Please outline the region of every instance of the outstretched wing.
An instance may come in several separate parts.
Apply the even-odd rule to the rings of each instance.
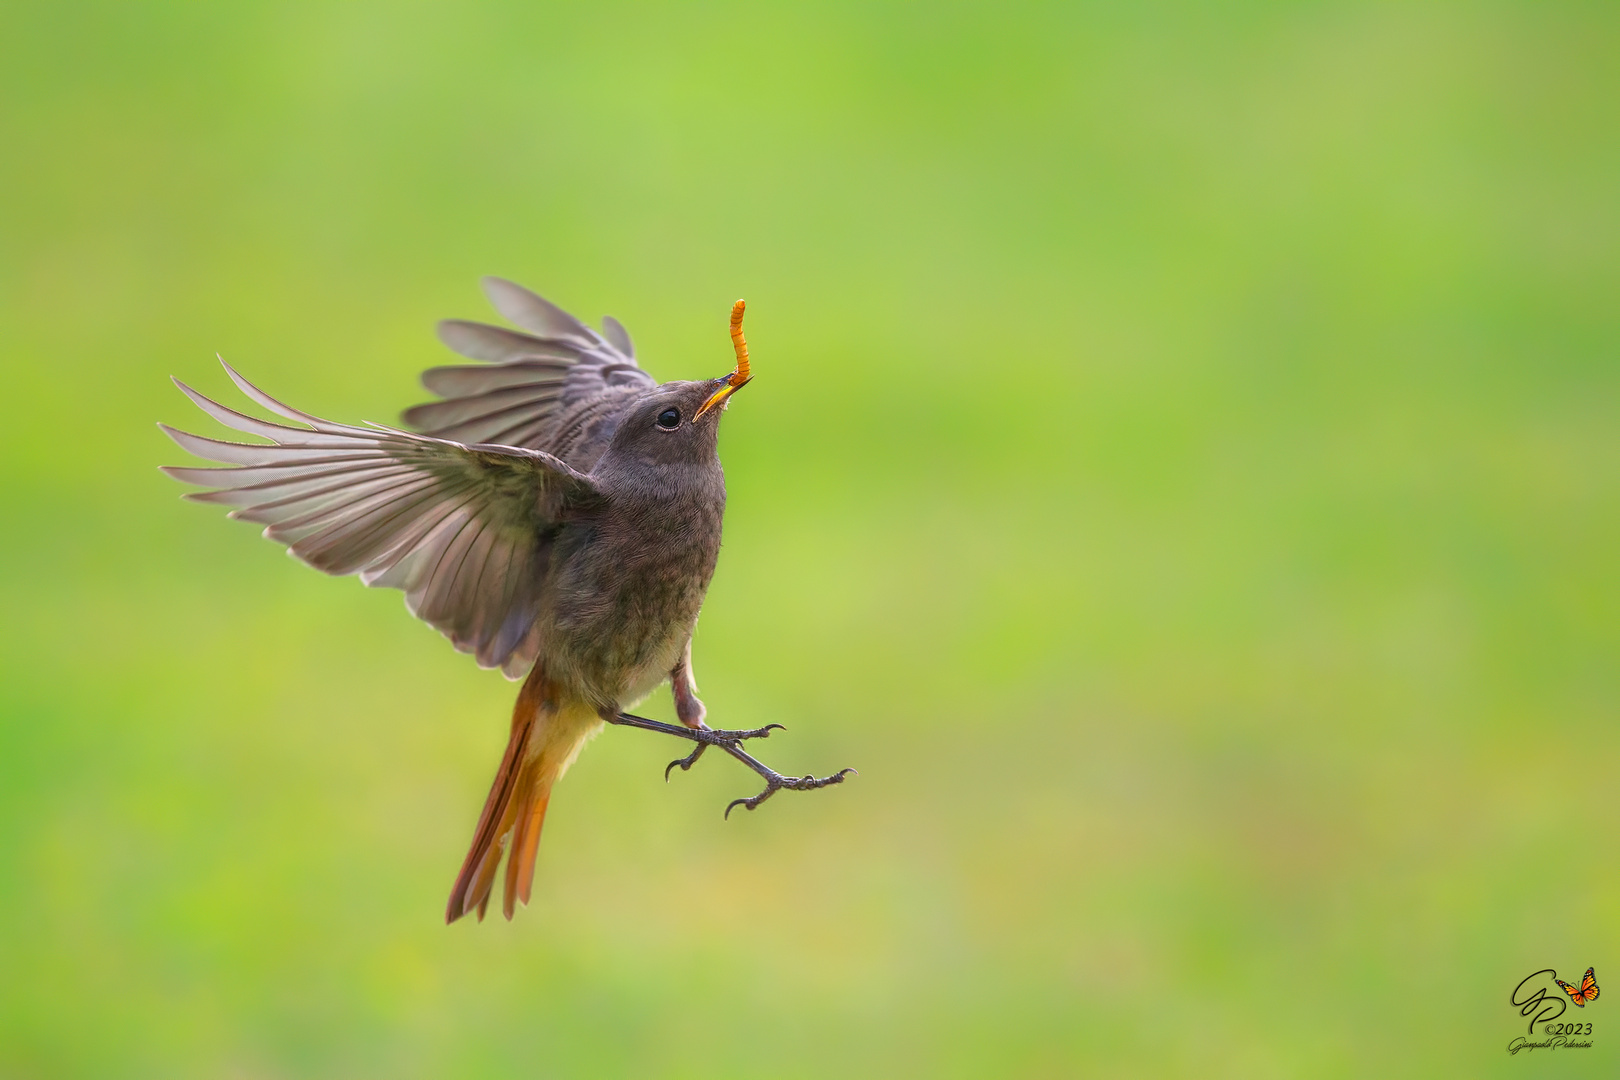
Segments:
[[[164,467],[163,471],[178,480],[216,489],[188,494],[187,498],[237,507],[228,516],[266,524],[264,534],[313,567],[335,575],[359,574],[365,585],[401,588],[410,610],[449,637],[457,649],[474,654],[481,667],[501,667],[510,678],[520,678],[534,662],[539,646],[538,610],[549,567],[551,542],[565,521],[591,514],[601,501],[590,480],[550,454],[508,446],[469,445],[385,428],[343,426],[297,411],[268,396],[226,365],[226,371],[244,394],[273,413],[309,426],[295,427],[264,421],[222,406],[175,379],[180,388],[200,409],[230,428],[272,440],[270,444],[225,442],[159,426],[186,451],[233,468]]]
[[[567,430],[577,425],[581,404],[591,413],[605,411],[590,405],[620,401],[627,389],[640,390],[657,384],[637,366],[631,341],[623,326],[609,316],[601,334],[527,289],[500,278],[489,277],[482,283],[496,310],[527,333],[464,320],[446,320],[439,325],[439,337],[457,353],[485,363],[432,368],[422,374],[422,384],[445,400],[412,407],[402,415],[406,423],[430,436],[466,443],[493,443],[548,451],[565,458],[579,447],[578,437]],[[591,461],[580,460],[574,463],[587,470]]]
[[[1584,974],[1581,985],[1581,995],[1588,1001],[1597,999],[1600,992],[1595,980],[1595,972],[1594,968],[1589,967]]]

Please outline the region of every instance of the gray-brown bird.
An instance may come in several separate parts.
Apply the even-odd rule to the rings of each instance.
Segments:
[[[174,380],[194,404],[228,427],[271,441],[251,444],[218,441],[159,425],[185,450],[229,468],[164,467],[175,479],[215,489],[186,497],[236,507],[228,516],[266,524],[264,534],[316,569],[404,590],[407,606],[480,664],[524,681],[513,714],[508,745],[447,906],[447,922],[486,909],[503,851],[507,854],[503,906],[507,918],[530,896],[536,848],[552,787],[604,721],[677,735],[698,744],[690,755],[669,765],[689,768],[709,745],[718,746],[766,779],[761,794],[731,803],[751,809],[782,788],[805,790],[840,782],[851,769],[823,778],[782,776],[751,757],[740,744],[780,726],[722,732],[706,727],[691,667],[691,637],[718,556],[726,494],[717,448],[718,424],[731,396],[751,380],[739,299],[730,316],[736,367],[724,378],[657,384],[638,365],[627,331],[609,316],[599,333],[516,283],[489,277],[483,287],[499,312],[524,332],[459,320],[441,322],[438,335],[454,351],[483,363],[431,368],[421,378],[442,400],[408,409],[403,418],[417,432],[333,423],[285,406],[224,365],[239,389],[262,407],[301,426],[267,422],[227,408]],[[681,725],[669,725],[625,713],[667,677]]]

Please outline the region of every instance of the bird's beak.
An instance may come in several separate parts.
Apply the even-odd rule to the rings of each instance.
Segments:
[[[721,384],[705,401],[694,416],[694,422],[713,409],[722,406],[730,396],[751,380],[751,376],[745,376],[739,379],[736,372],[715,381]]]
[[[730,323],[730,330],[737,362],[735,369],[729,375],[715,381],[721,384],[705,401],[693,418],[694,422],[716,407],[723,405],[731,395],[752,380],[746,342],[741,327],[745,306],[744,300],[739,299],[733,306]]]

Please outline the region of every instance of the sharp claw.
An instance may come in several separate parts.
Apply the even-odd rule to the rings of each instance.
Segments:
[[[783,784],[780,780],[772,780],[767,782],[767,787],[757,796],[735,799],[727,806],[722,819],[728,821],[730,812],[740,804],[751,812],[760,804],[782,788]]]
[[[689,770],[698,759],[706,748],[707,744],[699,742],[693,752],[686,757],[670,762],[665,771],[665,781],[668,782],[670,773],[676,766],[680,766],[684,772]]]
[[[774,776],[767,779],[767,786],[761,793],[755,796],[733,800],[726,808],[722,819],[728,820],[730,812],[740,804],[751,812],[759,805],[787,783],[795,783],[787,778],[778,776]]]

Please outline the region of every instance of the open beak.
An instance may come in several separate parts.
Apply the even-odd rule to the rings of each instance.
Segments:
[[[705,401],[693,418],[694,423],[712,409],[722,406],[731,395],[748,383],[752,379],[746,342],[742,330],[742,321],[745,308],[744,300],[738,299],[733,306],[730,322],[730,330],[737,362],[733,372],[717,381],[722,383]]]

